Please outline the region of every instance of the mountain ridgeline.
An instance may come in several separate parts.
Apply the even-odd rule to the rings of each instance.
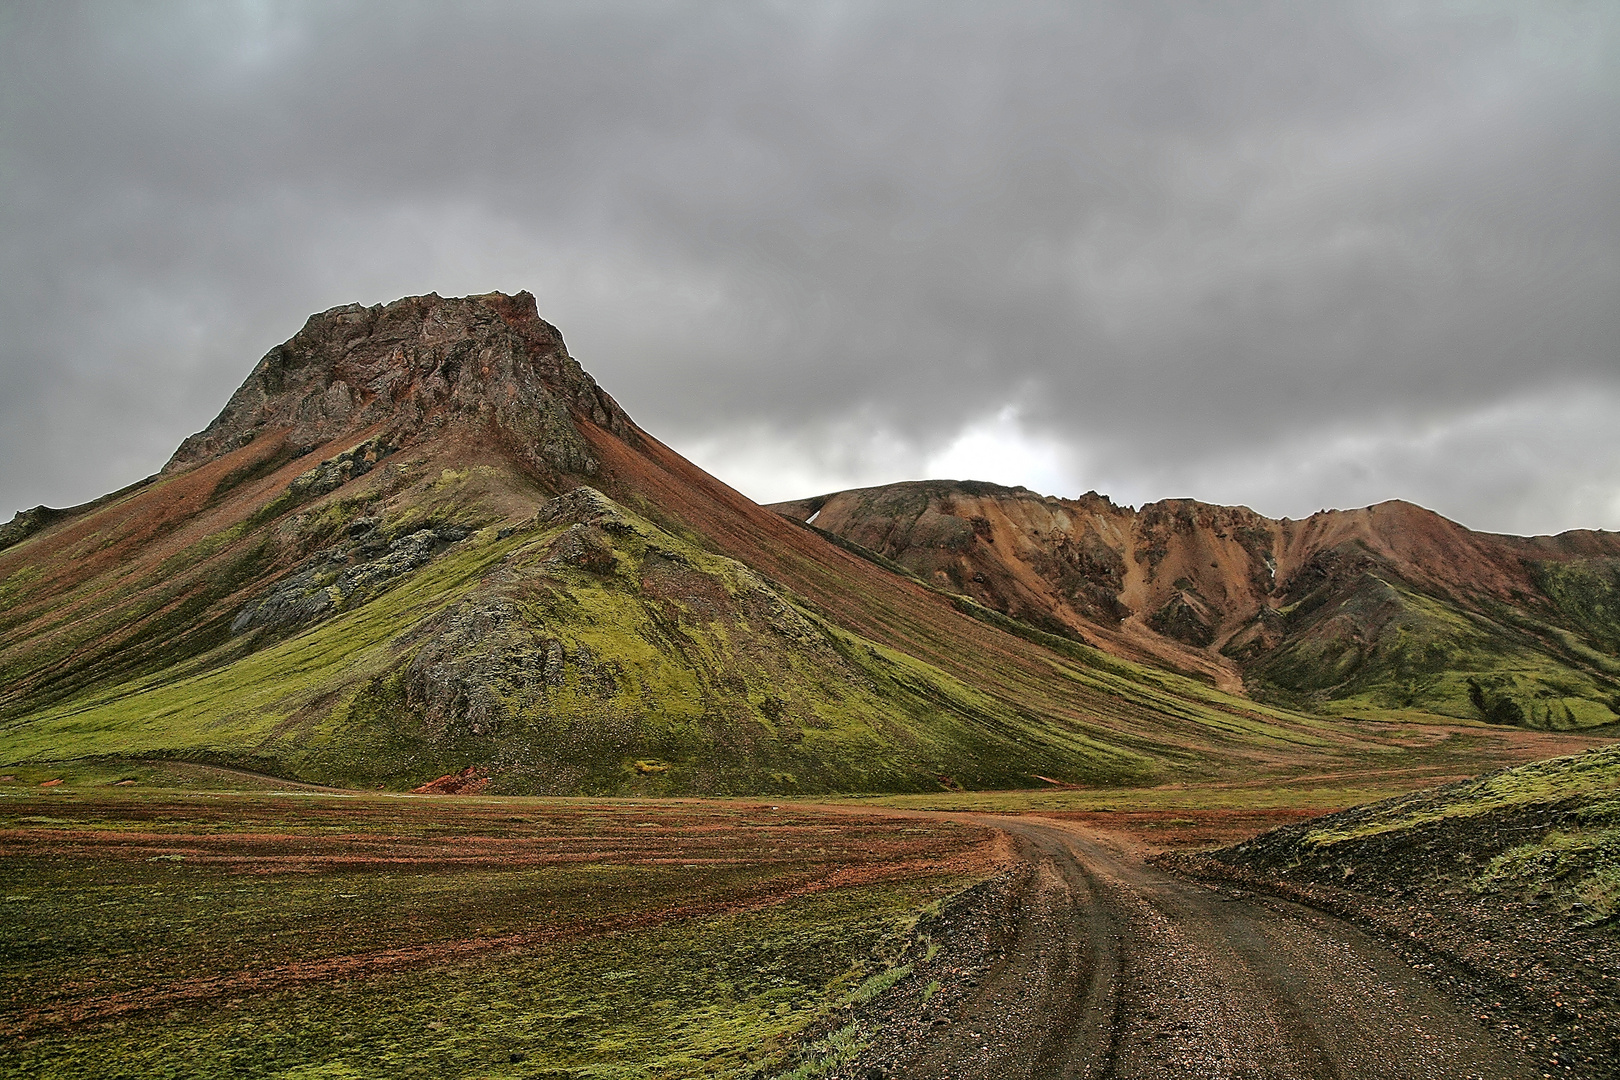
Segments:
[[[408,789],[457,775],[493,793],[800,793],[1240,781],[1356,768],[1425,746],[1466,748],[1467,766],[1522,759],[1532,748],[1477,738],[1494,724],[1582,727],[1612,722],[1616,678],[1615,537],[1594,532],[1538,541],[1479,536],[1408,506],[1276,524],[1244,511],[1177,503],[1131,512],[1094,496],[1067,502],[985,485],[911,485],[825,497],[772,512],[739,495],[642,431],[580,366],[525,292],[333,308],[262,358],[216,420],[183,443],[160,474],[78,508],[28,510],[0,529],[0,766],[181,758],[327,784]],[[1400,730],[1344,717],[1404,709]],[[1425,767],[1456,769],[1462,759],[1431,754]]]
[[[779,512],[897,564],[937,587],[961,593],[989,608],[1115,653],[1178,668],[1268,702],[1365,718],[1420,713],[1564,730],[1613,724],[1620,715],[1620,534],[1584,530],[1531,538],[1476,533],[1413,504],[1395,501],[1350,511],[1324,511],[1301,521],[1267,519],[1247,509],[1168,499],[1132,510],[1093,493],[1069,500],[984,483],[928,481],[843,492],[775,506]]]

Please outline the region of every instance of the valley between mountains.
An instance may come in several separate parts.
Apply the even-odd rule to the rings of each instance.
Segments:
[[[160,473],[79,508],[26,510],[0,529],[0,837],[4,1076],[1610,1076],[1620,1055],[1616,941],[1620,706],[1620,535],[1589,530],[1531,539],[1481,534],[1402,502],[1287,521],[1182,499],[1133,508],[963,480],[917,481],[760,507],[643,432],[572,356],[527,292],[332,308],[264,356],[211,425],[184,441]]]

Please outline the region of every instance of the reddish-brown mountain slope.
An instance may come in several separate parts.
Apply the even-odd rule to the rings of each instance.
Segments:
[[[893,560],[928,582],[1025,621],[1071,635],[1121,655],[1154,660],[1213,678],[1221,686],[1281,693],[1296,704],[1350,703],[1366,709],[1426,709],[1456,715],[1485,715],[1563,727],[1614,722],[1620,703],[1620,534],[1585,531],[1532,539],[1476,533],[1420,507],[1395,500],[1358,510],[1322,512],[1302,521],[1270,520],[1247,509],[1171,499],[1132,510],[1093,493],[1069,500],[977,482],[927,481],[843,492],[774,506],[779,513]]]

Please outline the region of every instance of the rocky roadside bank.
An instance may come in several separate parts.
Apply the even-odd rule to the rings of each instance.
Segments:
[[[1526,810],[1519,808],[1429,821],[1404,829],[1326,843],[1312,837],[1311,824],[1284,827],[1238,845],[1203,854],[1163,853],[1150,859],[1153,864],[1231,895],[1263,894],[1307,905],[1346,919],[1382,938],[1469,1006],[1478,1020],[1520,1044],[1548,1077],[1620,1078],[1620,919],[1575,897],[1579,867],[1559,866],[1560,838],[1591,833],[1590,806],[1572,802]],[[1523,852],[1539,846],[1540,873],[1511,873]]]

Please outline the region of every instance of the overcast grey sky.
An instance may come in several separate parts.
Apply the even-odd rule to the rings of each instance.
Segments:
[[[1620,4],[1596,3],[664,3],[4,3],[0,24],[0,510],[83,501],[157,470],[183,436],[206,425],[258,358],[320,309],[411,294],[532,290],[582,362],[646,429],[761,501],[930,474],[991,479],[1069,496],[1094,488],[1130,504],[1173,495],[1247,504],[1274,517],[1407,497],[1478,528],[1520,532],[1620,526]]]

